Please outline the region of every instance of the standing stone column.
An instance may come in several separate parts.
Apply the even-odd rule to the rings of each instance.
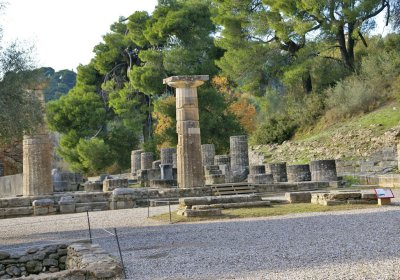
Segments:
[[[161,148],[160,151],[161,164],[168,164],[173,165],[174,159],[174,153],[176,156],[176,148]]]
[[[141,170],[152,169],[152,164],[154,160],[154,154],[151,152],[145,152],[141,153]]]
[[[203,166],[214,165],[215,149],[215,148],[214,144],[203,144],[202,146],[201,144],[202,162]]]
[[[287,166],[287,176],[288,182],[292,182],[290,183],[296,182],[311,181],[311,175],[310,168],[308,164],[303,164],[299,165],[291,165]]]
[[[142,169],[141,168],[141,153],[143,153],[143,150],[133,150],[131,153],[131,173],[134,175],[136,175],[138,170]]]
[[[336,166],[335,160],[316,160],[310,162],[311,180],[314,181],[337,181],[337,177]]]
[[[51,172],[52,172],[52,159],[53,145],[47,130],[45,126],[43,126],[38,129],[36,134],[32,135],[25,135],[23,138],[23,196],[29,196],[40,195],[53,194],[53,188]],[[44,104],[44,98],[43,91],[38,90],[33,92],[40,101]]]
[[[0,177],[4,176],[5,173],[4,168],[4,164],[0,163]]]
[[[225,175],[225,181],[226,183],[230,183],[233,182],[232,179],[230,165],[230,156],[226,155],[215,155],[214,160],[214,165],[218,165],[220,170],[221,170],[223,175]]]
[[[286,162],[282,162],[278,163],[275,163],[267,164],[267,169],[273,176],[274,183],[275,182],[287,182],[287,171]]]
[[[247,135],[242,135],[238,136],[230,136],[230,149],[231,169],[233,177],[234,182],[239,182],[243,181],[247,178],[249,166],[248,148]]]
[[[48,134],[36,134],[38,135],[24,136],[23,143],[23,196],[31,196],[38,195],[53,194],[53,187],[51,174],[52,166],[52,144]]]
[[[201,144],[198,107],[197,88],[199,86],[209,79],[208,75],[197,75],[195,76],[173,76],[163,80],[163,83],[175,88],[176,88],[176,113],[178,140],[177,153],[177,165],[178,173],[177,175],[178,187],[185,188],[200,187],[204,185],[201,150]]]

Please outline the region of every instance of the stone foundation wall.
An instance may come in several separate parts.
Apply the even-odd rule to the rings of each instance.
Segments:
[[[22,141],[16,141],[11,144],[3,146],[0,147],[0,162],[4,164],[4,175],[12,175],[20,173],[22,173],[23,162],[23,158]]]
[[[23,178],[22,174],[15,174],[17,175],[12,175],[0,177],[0,197],[6,197],[13,196],[22,195],[23,191],[23,189],[22,182]]]
[[[360,184],[371,185],[377,185],[381,187],[388,188],[393,188],[400,187],[400,174],[391,174],[381,175],[367,174],[365,175],[355,175],[354,177],[358,178],[360,180]]]
[[[22,277],[27,280],[74,279],[78,280],[91,279],[122,279],[122,268],[116,259],[112,257],[97,245],[93,245],[89,242],[78,242],[80,243],[50,245],[40,248],[36,248],[28,249],[24,254],[0,252],[0,278],[3,279],[17,278]]]

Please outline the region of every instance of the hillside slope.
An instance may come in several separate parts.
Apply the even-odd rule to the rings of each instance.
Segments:
[[[362,159],[366,159],[375,152],[386,147],[391,147],[395,146],[400,137],[400,103],[394,102],[380,108],[370,113],[341,122],[329,127],[321,129],[317,126],[311,132],[301,135],[296,135],[293,140],[285,142],[281,144],[253,146],[252,149],[264,162],[286,162],[289,164],[295,164],[306,163],[311,160],[320,159],[341,159],[345,160]]]

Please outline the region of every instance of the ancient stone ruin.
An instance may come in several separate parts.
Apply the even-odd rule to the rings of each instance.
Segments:
[[[116,259],[102,249],[97,245],[82,241],[68,244],[61,244],[49,245],[42,247],[34,247],[27,249],[24,254],[12,254],[0,251],[0,275],[1,279],[7,279],[23,277],[23,279],[28,279],[32,280],[39,279],[99,279],[107,280],[116,279],[121,279],[123,275],[122,267]]]
[[[173,76],[163,80],[163,83],[168,85],[176,89],[176,113],[178,140],[177,153],[177,162],[178,176],[177,174],[178,187],[183,188],[201,187],[204,186],[204,182],[201,151],[201,142],[199,120],[198,104],[197,91],[197,87],[201,85],[210,78],[206,75],[199,75],[195,76]]]

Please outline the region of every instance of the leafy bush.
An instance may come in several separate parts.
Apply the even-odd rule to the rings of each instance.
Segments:
[[[250,142],[252,145],[259,144],[265,144],[278,143],[280,144],[286,140],[290,139],[294,134],[298,126],[292,119],[285,115],[278,115],[273,117],[268,118],[265,122],[258,126],[255,132],[251,135]]]
[[[379,54],[367,56],[362,62],[361,69],[359,74],[355,74],[337,83],[335,87],[331,88],[326,91],[328,97],[327,102],[329,110],[328,114],[333,119],[339,119],[343,117],[352,116],[361,113],[368,112],[376,108],[393,97],[392,92],[394,90],[392,87],[393,80],[400,74],[400,59],[398,53],[394,52],[383,52]]]

